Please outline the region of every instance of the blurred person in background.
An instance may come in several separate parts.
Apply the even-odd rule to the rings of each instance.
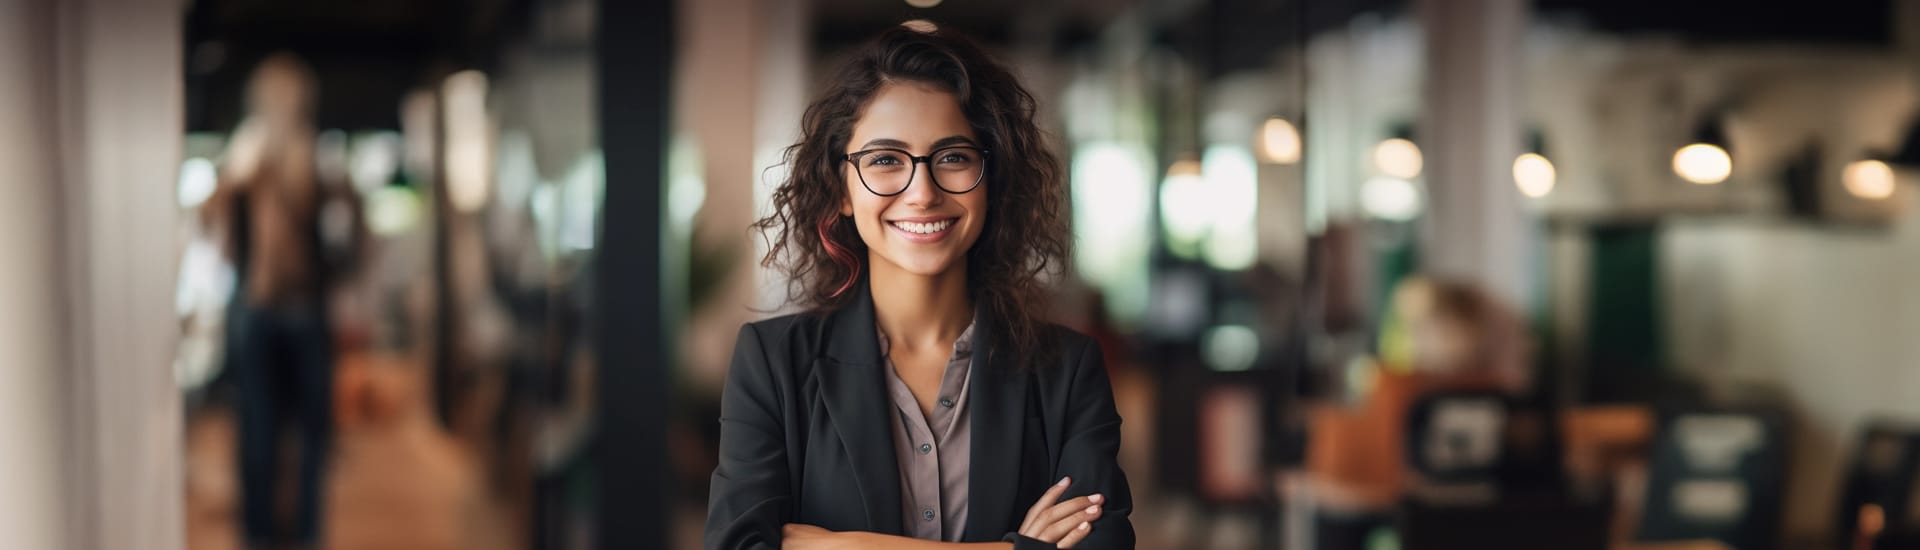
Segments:
[[[347,186],[323,183],[316,168],[314,117],[317,84],[312,68],[291,54],[280,53],[263,60],[249,80],[246,95],[248,113],[229,144],[219,187],[203,209],[203,222],[225,236],[227,256],[235,267],[236,285],[226,324],[229,366],[237,383],[244,538],[250,548],[268,548],[284,541],[298,548],[317,548],[323,471],[332,432],[334,332],[329,323],[329,289],[342,279],[360,231],[354,209],[335,210],[337,195],[346,195],[345,204],[353,204]],[[285,539],[278,528],[281,428],[290,421],[297,428],[300,450],[292,532]]]
[[[1313,535],[1318,549],[1363,549],[1376,531],[1390,526],[1393,512],[1410,485],[1404,449],[1408,409],[1420,396],[1434,392],[1461,390],[1490,390],[1517,397],[1529,394],[1533,384],[1528,336],[1518,316],[1486,292],[1469,284],[1412,276],[1395,287],[1382,331],[1379,362],[1361,368],[1358,406],[1320,405],[1310,412],[1306,481],[1317,516]]]
[[[1381,354],[1388,372],[1416,377],[1426,389],[1482,388],[1502,390],[1516,395],[1524,393],[1533,386],[1533,373],[1530,365],[1531,345],[1525,326],[1518,314],[1483,289],[1466,283],[1413,276],[1398,286],[1392,298],[1392,306],[1401,330],[1388,333]]]
[[[928,25],[893,27],[858,51],[804,114],[802,140],[786,151],[792,174],[773,194],[774,213],[755,225],[772,238],[764,264],[781,266],[789,277],[789,297],[810,311],[749,324],[740,333],[723,392],[718,466],[713,474],[705,548],[947,548],[960,546],[1010,548],[1132,548],[1130,488],[1119,466],[1120,422],[1098,344],[1086,336],[1045,322],[1044,269],[1063,260],[1069,246],[1062,173],[1035,122],[1035,101],[1007,70],[967,39]]]

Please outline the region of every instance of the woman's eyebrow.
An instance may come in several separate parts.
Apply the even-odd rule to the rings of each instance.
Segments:
[[[971,138],[960,135],[954,135],[935,141],[932,146],[932,149],[939,149],[945,147],[956,145],[975,145],[975,141]]]
[[[888,148],[907,149],[910,145],[902,141],[889,138],[879,138],[868,141],[860,150],[865,150],[877,148]]]
[[[911,150],[911,146],[903,141],[890,138],[876,138],[862,145],[860,150],[865,150],[877,148],[892,148],[906,150]],[[956,145],[977,145],[972,138],[962,135],[952,135],[935,141],[929,149],[936,149]]]

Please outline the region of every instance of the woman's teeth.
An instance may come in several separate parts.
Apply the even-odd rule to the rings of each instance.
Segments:
[[[927,234],[936,233],[946,229],[955,221],[952,219],[948,219],[935,222],[927,223],[921,223],[900,221],[892,222],[893,225],[906,231],[919,234]]]

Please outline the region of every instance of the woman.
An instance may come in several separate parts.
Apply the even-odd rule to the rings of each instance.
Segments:
[[[785,153],[792,174],[773,194],[774,212],[755,226],[773,238],[763,265],[780,267],[790,276],[789,297],[810,311],[746,325],[741,330],[724,390],[719,464],[712,477],[706,548],[1132,548],[1129,488],[1116,462],[1121,427],[1100,352],[1091,339],[1038,319],[1045,306],[1043,273],[1063,260],[1069,237],[1061,211],[1063,184],[1057,164],[1034,122],[1035,102],[1008,71],[970,42],[944,31],[890,28],[854,55],[803,117],[803,139]]]

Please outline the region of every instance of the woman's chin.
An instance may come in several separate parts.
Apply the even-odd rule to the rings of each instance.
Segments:
[[[935,277],[945,273],[960,263],[954,258],[943,255],[919,254],[909,254],[891,257],[889,261],[900,274],[924,277]]]

